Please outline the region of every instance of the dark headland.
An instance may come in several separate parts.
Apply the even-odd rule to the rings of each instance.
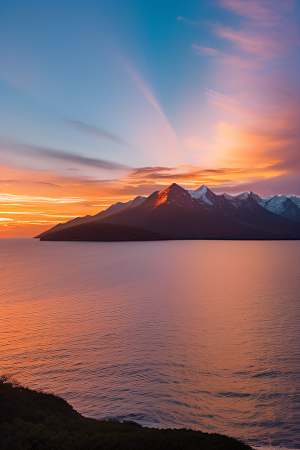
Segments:
[[[0,450],[197,450],[251,450],[251,447],[241,442],[229,437],[217,434],[211,434],[185,429],[158,429],[143,427],[133,422],[119,422],[115,420],[99,420],[86,418],[77,412],[63,399],[55,395],[31,390],[11,381],[6,377],[0,377]]]
[[[141,241],[173,239],[205,239],[258,240],[289,240],[300,239],[300,197],[277,195],[263,199],[252,192],[245,192],[236,196],[231,196],[227,194],[217,195],[204,185],[195,190],[187,190],[174,183],[161,191],[152,193],[148,198],[139,196],[126,203],[117,203],[93,216],[78,217],[67,222],[57,225],[37,236],[40,240],[55,241]]]

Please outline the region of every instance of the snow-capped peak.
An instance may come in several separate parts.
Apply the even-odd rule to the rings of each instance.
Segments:
[[[223,195],[227,200],[231,200],[234,199],[234,196],[230,195],[231,194],[224,193]]]
[[[127,201],[127,206],[137,206],[143,202],[143,201],[147,198],[142,196],[138,196],[136,197],[128,202]]]
[[[244,192],[236,196],[236,198],[241,199],[239,200],[244,200],[248,199],[251,193],[251,191],[246,191],[248,192]]]
[[[257,202],[260,205],[267,210],[273,213],[278,214],[293,220],[300,221],[300,198],[295,196],[278,195],[270,196],[266,198],[260,198],[259,196],[253,195],[253,197]]]
[[[205,185],[202,185],[202,186],[198,188],[195,190],[188,190],[190,194],[193,198],[201,198],[203,194],[204,195],[205,195],[208,189]]]
[[[294,203],[300,208],[300,197],[298,196],[290,196],[290,200]]]
[[[272,212],[279,213],[283,212],[284,211],[286,207],[286,203],[288,199],[288,197],[284,195],[275,195],[262,199],[262,200],[266,208],[267,209]]]
[[[192,198],[196,199],[200,199],[206,203],[210,205],[213,205],[213,203],[208,199],[206,195],[209,189],[204,185],[202,185],[202,186],[195,190],[188,190],[188,191]]]

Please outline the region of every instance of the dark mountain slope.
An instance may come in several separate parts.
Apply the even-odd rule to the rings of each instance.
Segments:
[[[142,226],[150,230],[161,230],[161,232],[166,233],[176,239],[199,239],[203,238],[210,239],[271,239],[275,237],[272,233],[262,231],[242,223],[237,222],[228,217],[222,217],[218,212],[212,211],[207,212],[196,208],[193,210],[181,208],[177,205],[165,204],[157,207],[151,211],[143,221]]]
[[[99,223],[112,223],[125,225],[130,226],[135,226],[143,228],[143,224],[144,220],[147,215],[155,206],[157,200],[158,192],[155,192],[149,196],[143,203],[135,207],[129,207],[120,211],[106,216],[102,218],[98,219]]]
[[[125,203],[119,202],[109,206],[106,210],[100,212],[93,216],[88,215],[83,217],[78,217],[67,222],[58,224],[51,228],[52,229],[47,230],[36,237],[37,238],[41,238],[52,232],[71,227],[75,225],[78,225],[92,221],[113,213],[117,212],[124,209],[128,207],[134,207],[142,203],[147,197],[137,196],[136,198]]]
[[[93,218],[93,216],[88,215],[83,217],[78,217],[69,221],[65,223],[60,223],[56,225],[35,237],[36,238],[41,238],[45,236],[50,233],[55,232],[59,230],[84,223],[86,223],[92,220]]]
[[[67,240],[100,241],[123,241],[128,240],[132,241],[157,240],[162,240],[171,239],[168,235],[135,227],[130,227],[130,226],[107,223],[99,223],[99,221],[93,221],[88,223],[73,226],[73,227],[66,228],[50,233],[40,238],[40,240],[54,241]]]
[[[219,197],[219,208],[222,213],[229,217],[233,218],[235,221],[244,223],[260,229],[266,231],[291,238],[299,236],[300,232],[300,227],[297,222],[274,213],[266,209],[255,201],[255,196],[252,192],[246,193],[236,197],[230,201],[223,195]]]
[[[105,210],[93,216],[91,216],[95,219],[117,212],[124,209],[128,207],[133,207],[137,206],[143,202],[146,198],[147,197],[137,196],[136,198],[125,203],[119,202],[115,203]]]

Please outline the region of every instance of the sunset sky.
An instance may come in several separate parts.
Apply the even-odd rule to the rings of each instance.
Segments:
[[[1,237],[32,237],[56,224],[78,216],[95,214],[116,201],[127,201],[138,195],[147,195],[173,182],[194,189],[205,183],[215,192],[237,193],[251,190],[263,197],[275,194],[300,194],[300,1],[280,0],[182,0],[0,0],[0,132],[1,202],[0,221]]]

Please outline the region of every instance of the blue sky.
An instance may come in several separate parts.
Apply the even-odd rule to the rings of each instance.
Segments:
[[[191,45],[221,45],[220,40],[211,36],[211,23],[223,20],[229,25],[235,24],[240,20],[234,13],[200,1],[118,1],[12,1],[2,2],[1,47],[1,137],[24,143],[97,156],[133,166],[163,163],[170,166],[191,162],[178,155],[169,160],[155,150],[149,149],[142,140],[158,132],[158,139],[152,141],[158,148],[162,132],[168,134],[155,110],[132,78],[131,68],[152,94],[181,142],[189,134],[201,131],[205,135],[207,131],[206,87],[214,88],[209,67],[210,58],[200,57],[192,50]],[[100,141],[73,128],[67,120],[80,121],[98,128],[126,142],[126,147],[107,140]],[[191,108],[198,118],[194,123],[190,121]],[[138,132],[137,127],[142,127],[143,133]],[[165,136],[171,140],[173,136]]]

